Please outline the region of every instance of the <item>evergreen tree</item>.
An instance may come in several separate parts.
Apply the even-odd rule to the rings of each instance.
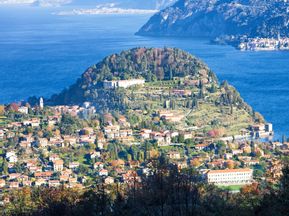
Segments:
[[[213,83],[210,88],[209,91],[210,93],[214,93],[218,90],[217,89],[214,83]]]
[[[6,160],[4,160],[2,164],[2,173],[5,175],[9,174],[8,173],[8,164]]]
[[[192,107],[193,109],[197,109],[198,107],[198,102],[196,98],[193,98],[192,103]]]
[[[205,89],[201,88],[200,87],[198,97],[199,99],[203,99],[204,97],[204,90]]]
[[[171,68],[170,67],[170,72],[169,70],[170,74],[169,79],[172,80],[173,80],[173,72]]]
[[[192,106],[191,102],[189,101],[190,100],[186,101],[186,108],[191,108]]]

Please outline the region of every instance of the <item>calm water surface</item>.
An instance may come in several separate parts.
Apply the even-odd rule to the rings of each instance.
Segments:
[[[148,19],[150,15],[119,15],[69,16],[63,17],[51,15],[51,9],[27,8],[0,8],[0,104],[25,99],[30,95],[47,96],[60,91],[74,82],[84,71],[87,67],[97,62],[107,55],[126,49],[145,46],[150,47],[176,47],[186,50],[204,60],[215,72],[221,80],[227,80],[238,89],[244,99],[257,111],[261,112],[265,117],[267,121],[273,122],[277,135],[289,134],[289,52],[241,52],[229,46],[210,45],[207,39],[156,38],[135,36],[134,32]]]

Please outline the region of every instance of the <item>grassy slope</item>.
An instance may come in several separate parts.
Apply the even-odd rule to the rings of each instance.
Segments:
[[[185,97],[173,96],[168,93],[177,88],[180,87],[177,82],[171,81],[165,81],[159,82],[146,83],[145,87],[136,87],[128,89],[126,92],[127,101],[130,105],[132,109],[141,109],[145,104],[150,107],[152,112],[155,112],[163,108],[164,101],[171,98],[175,101],[177,105],[176,109],[172,111],[178,114],[184,114],[186,117],[181,121],[173,124],[176,129],[185,129],[192,126],[200,127],[199,132],[206,132],[215,128],[225,128],[226,135],[235,135],[239,134],[240,130],[249,126],[247,125],[253,124],[253,120],[248,112],[241,108],[233,107],[233,113],[232,115],[229,106],[224,106],[216,105],[215,102],[220,96],[221,92],[219,88],[216,93],[205,92],[206,99],[202,100],[198,100],[200,106],[196,109],[186,108],[184,105],[186,100],[189,100],[190,97]],[[139,114],[140,117],[144,119],[149,119],[151,115],[145,115]],[[198,89],[193,87],[191,88],[187,87],[185,88],[197,93]],[[218,125],[211,125],[212,121],[218,122]]]

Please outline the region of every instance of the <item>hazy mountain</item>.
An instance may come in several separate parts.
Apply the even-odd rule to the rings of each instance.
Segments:
[[[205,36],[216,37],[222,35],[245,35],[251,37],[261,36],[262,37],[275,37],[279,34],[282,36],[288,36],[289,32],[289,15],[288,17],[289,3],[285,0],[202,0],[179,0],[176,4],[161,11],[155,15],[142,27],[138,33],[144,35],[156,35],[179,36]]]
[[[82,6],[89,6],[93,7],[97,5],[106,4],[114,4],[116,7],[123,8],[148,9],[162,9],[170,5],[176,1],[177,0],[84,0],[86,1],[80,0],[0,0],[0,5],[13,4],[13,5],[22,4],[29,4],[37,6],[58,6],[67,5],[67,4],[81,7]]]
[[[71,3],[72,0],[0,0],[0,5],[13,5],[24,4],[42,6],[46,7],[47,6],[59,6]]]
[[[116,7],[127,8],[149,9],[162,9],[168,6],[169,6],[177,0],[89,0],[85,1],[85,3],[81,0],[74,0],[72,3],[72,4],[77,5],[91,5],[93,6],[97,5],[102,4],[114,3]]]

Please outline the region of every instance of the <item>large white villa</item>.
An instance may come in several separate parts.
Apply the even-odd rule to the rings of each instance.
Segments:
[[[131,79],[129,80],[121,80],[105,81],[103,83],[103,87],[106,89],[110,89],[122,87],[123,88],[127,88],[134,85],[142,85],[146,82],[145,81],[144,79]]]

